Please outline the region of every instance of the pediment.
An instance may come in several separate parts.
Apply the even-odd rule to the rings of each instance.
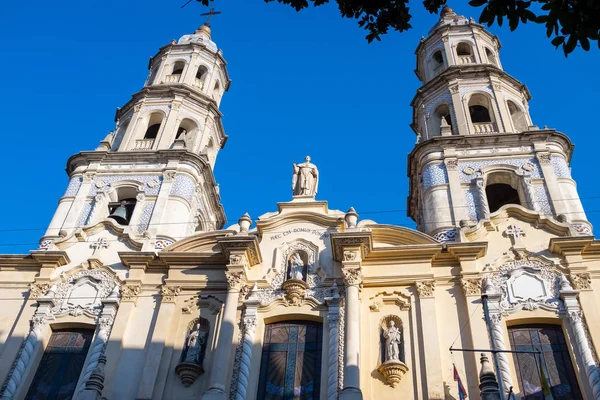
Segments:
[[[430,236],[421,232],[411,229],[399,226],[389,225],[382,225],[376,224],[374,225],[365,225],[364,228],[370,228],[372,232],[373,242],[374,248],[383,247],[426,244],[438,244],[440,243]]]
[[[218,243],[218,238],[233,235],[237,232],[231,230],[227,230],[225,231],[219,231],[205,232],[197,234],[176,242],[167,247],[163,252],[173,253],[180,252],[209,253],[220,253],[221,249]]]

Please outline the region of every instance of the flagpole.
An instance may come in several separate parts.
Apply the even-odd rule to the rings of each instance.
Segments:
[[[482,300],[485,320],[489,335],[490,335],[491,343],[492,354],[494,361],[495,368],[497,373],[498,379],[497,378],[500,394],[501,392],[501,398],[505,398],[505,393],[503,387],[503,381],[500,368],[499,366],[498,351],[497,351],[489,314],[488,301],[488,297],[485,293],[481,296]]]

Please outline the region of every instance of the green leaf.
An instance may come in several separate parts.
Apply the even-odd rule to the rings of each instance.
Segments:
[[[563,36],[557,36],[551,41],[552,45],[553,45],[557,47],[564,43],[565,37]]]

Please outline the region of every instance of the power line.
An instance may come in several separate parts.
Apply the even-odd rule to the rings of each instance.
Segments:
[[[358,215],[381,214],[387,214],[404,212],[408,212],[408,209],[393,209],[389,210],[361,211]],[[175,225],[190,225],[192,222],[159,222],[161,223],[138,224],[130,224],[126,226],[139,226],[143,225],[152,226]],[[16,228],[0,229],[1,232],[39,231],[46,230],[49,228],[47,227],[42,227],[38,228],[30,227],[25,228]],[[470,206],[443,206],[437,207],[424,207],[420,209],[425,211],[447,209],[453,209],[470,208]],[[589,199],[600,199],[600,196],[592,196],[588,197],[580,197],[574,198],[553,200],[553,202]],[[81,226],[75,226],[67,227],[63,226],[55,229],[72,229],[81,228],[86,225]],[[444,223],[451,223],[454,221],[444,221],[437,220],[425,224]],[[600,210],[585,211],[584,209],[583,213],[591,213],[600,212]],[[572,212],[566,212],[561,214],[577,214],[582,213],[579,211]],[[211,222],[216,223],[222,221],[212,220],[202,220],[202,222]],[[237,223],[237,221],[225,220],[224,223]],[[404,218],[410,219],[410,216],[404,216]],[[528,202],[527,205],[532,206]],[[255,222],[258,220],[252,220]]]

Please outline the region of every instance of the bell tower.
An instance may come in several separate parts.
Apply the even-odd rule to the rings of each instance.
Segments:
[[[540,129],[531,122],[528,103],[531,97],[527,87],[503,70],[499,55],[500,41],[472,19],[458,15],[446,5],[438,22],[421,41],[416,50],[417,60],[416,74],[422,83],[411,104],[413,108],[413,121],[411,126],[417,135],[417,143],[409,158],[410,193],[408,200],[408,213],[417,223],[418,229],[442,241],[458,240],[458,228],[485,224],[491,214],[507,207],[516,207],[526,212],[539,214],[540,218],[551,218],[569,225],[574,235],[591,233],[591,226],[588,222],[571,175],[569,164],[573,146],[566,135],[551,129]]]
[[[227,140],[221,120],[220,103],[223,95],[229,88],[230,82],[222,52],[212,40],[210,27],[206,23],[193,33],[185,35],[161,48],[149,61],[149,75],[142,89],[138,92],[115,113],[116,126],[94,151],[84,151],[71,157],[66,164],[70,181],[46,233],[42,239],[42,248],[80,233],[83,228],[101,224],[110,225],[125,234],[156,244],[157,249],[200,231],[220,229],[225,224],[225,215],[213,173],[218,153]]]

